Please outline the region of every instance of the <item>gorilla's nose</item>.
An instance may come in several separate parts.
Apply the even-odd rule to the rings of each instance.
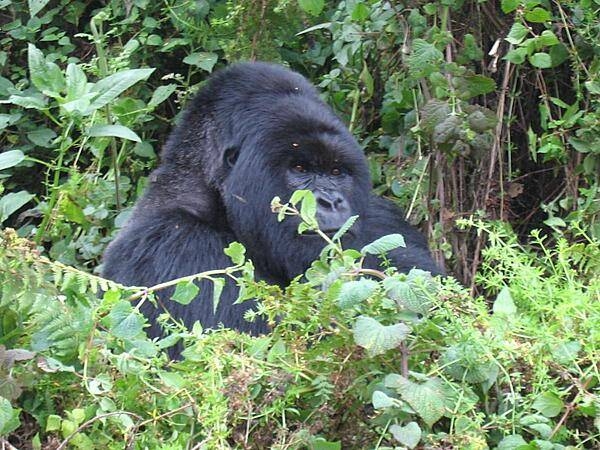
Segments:
[[[337,231],[346,221],[351,215],[350,205],[343,195],[337,192],[316,191],[314,194],[317,205],[317,211],[316,216],[320,230],[326,233]]]

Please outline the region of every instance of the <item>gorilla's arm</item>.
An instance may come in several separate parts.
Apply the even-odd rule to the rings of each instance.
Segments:
[[[232,263],[222,250],[235,239],[228,232],[218,231],[201,222],[197,218],[182,211],[150,215],[146,217],[139,217],[123,230],[116,240],[108,248],[104,256],[103,276],[126,285],[149,286],[181,277],[209,270],[231,267]],[[244,320],[244,312],[252,306],[251,301],[240,304],[234,304],[239,291],[232,281],[227,280],[221,296],[216,315],[213,311],[212,293],[213,287],[210,281],[199,282],[200,294],[187,306],[170,300],[174,288],[165,289],[157,292],[158,297],[174,318],[182,320],[189,329],[195,321],[200,321],[205,328],[217,328],[220,322],[227,327],[255,334],[266,332],[265,323],[251,323]],[[147,302],[142,307],[142,311],[152,325],[149,331],[150,336],[158,336],[162,334],[157,327],[155,319],[163,310]]]
[[[391,251],[387,256],[398,270],[405,273],[414,267],[430,272],[434,275],[439,275],[444,273],[433,260],[429,251],[426,239],[420,232],[406,222],[400,209],[389,200],[371,195],[368,209],[365,221],[362,226],[362,241],[367,244],[383,236],[396,233],[403,235],[406,247]],[[367,264],[372,267],[378,266],[377,257],[367,258]]]

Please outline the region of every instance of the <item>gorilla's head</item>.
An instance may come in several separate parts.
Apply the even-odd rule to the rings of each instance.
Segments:
[[[298,189],[310,189],[317,200],[317,219],[323,232],[334,233],[351,215],[362,215],[366,210],[371,187],[367,163],[362,151],[345,126],[321,100],[312,85],[296,73],[266,63],[246,63],[233,66],[214,75],[201,90],[173,133],[163,153],[163,164],[157,173],[164,179],[173,174],[178,175],[170,180],[172,194],[179,198],[171,200],[208,223],[219,223],[230,228],[236,239],[245,245],[256,265],[268,265],[267,271],[287,279],[303,272],[325,244],[317,235],[297,235],[298,221],[291,218],[279,224],[270,209],[271,198],[278,196],[285,201]]]

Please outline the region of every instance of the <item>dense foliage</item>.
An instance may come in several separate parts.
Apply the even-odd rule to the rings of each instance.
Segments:
[[[0,222],[5,228],[0,239],[0,445],[21,448],[392,448],[555,449],[600,447],[600,333],[600,1],[592,0],[551,2],[534,0],[401,2],[397,1],[250,0],[244,2],[168,0],[164,1],[0,0]],[[173,301],[188,302],[196,295],[195,279],[208,278],[218,287],[223,276],[237,278],[244,298],[260,298],[261,312],[277,325],[272,335],[256,339],[230,331],[186,330],[164,317],[170,336],[157,342],[147,340],[138,307],[162,287],[133,290],[93,276],[104,248],[127,218],[177,114],[209,73],[233,61],[250,58],[283,62],[311,78],[365,146],[376,191],[399,201],[410,219],[428,233],[439,260],[469,291],[452,279],[434,280],[422,273],[399,274],[389,267],[379,272],[361,268],[363,254],[380,254],[403,243],[397,235],[358,250],[342,249],[325,235],[323,257],[286,290],[253,280],[252,266],[238,244],[226,249],[233,266],[179,280]],[[311,227],[310,196],[299,193],[290,204],[273,203],[280,215],[299,214]],[[162,350],[181,340],[188,346],[182,361],[168,362]]]

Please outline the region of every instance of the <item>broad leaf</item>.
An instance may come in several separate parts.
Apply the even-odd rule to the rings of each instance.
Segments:
[[[416,422],[411,422],[406,425],[402,426],[394,424],[389,429],[395,439],[403,445],[411,449],[415,448],[418,444],[421,438],[422,432],[419,426]]]
[[[373,280],[367,279],[359,279],[361,280],[351,281],[343,284],[337,299],[339,306],[343,309],[349,309],[361,303],[371,296],[379,288],[379,283]]]
[[[91,127],[88,131],[88,135],[91,137],[118,137],[124,139],[130,140],[136,142],[142,142],[139,136],[129,128],[122,125],[114,124],[105,124],[103,125],[95,125]]]
[[[368,355],[373,356],[384,353],[386,351],[398,347],[404,340],[410,332],[410,328],[403,323],[387,326],[383,325],[373,318],[362,316],[357,319],[353,329],[354,337],[356,344],[366,349]]]
[[[25,159],[24,153],[20,150],[10,150],[0,154],[0,170],[2,170],[15,166]]]
[[[361,249],[361,254],[365,255],[369,254],[378,255],[386,253],[390,251],[399,247],[406,247],[406,245],[403,236],[400,234],[391,234],[382,237],[367,245]]]
[[[188,305],[198,294],[200,290],[198,286],[192,281],[182,281],[177,284],[175,291],[170,299],[183,305]]]
[[[110,331],[115,337],[123,339],[132,339],[139,335],[142,332],[144,324],[144,320],[138,311],[134,309],[130,302],[126,301],[120,301],[111,307],[110,312],[106,318],[107,325]]]
[[[397,390],[403,400],[407,402],[412,407],[428,426],[432,426],[436,422],[445,414],[445,397],[442,382],[436,378],[432,378],[424,383],[415,383],[399,375],[397,382],[398,385]]]
[[[35,196],[32,194],[30,194],[26,191],[20,191],[15,193],[9,193],[0,198],[0,223],[2,223],[11,215],[31,200]]]
[[[146,79],[153,73],[154,69],[131,69],[116,73],[100,80],[89,90],[97,95],[91,103],[89,108],[93,111],[106,105],[117,97],[126,90],[138,82]]]

